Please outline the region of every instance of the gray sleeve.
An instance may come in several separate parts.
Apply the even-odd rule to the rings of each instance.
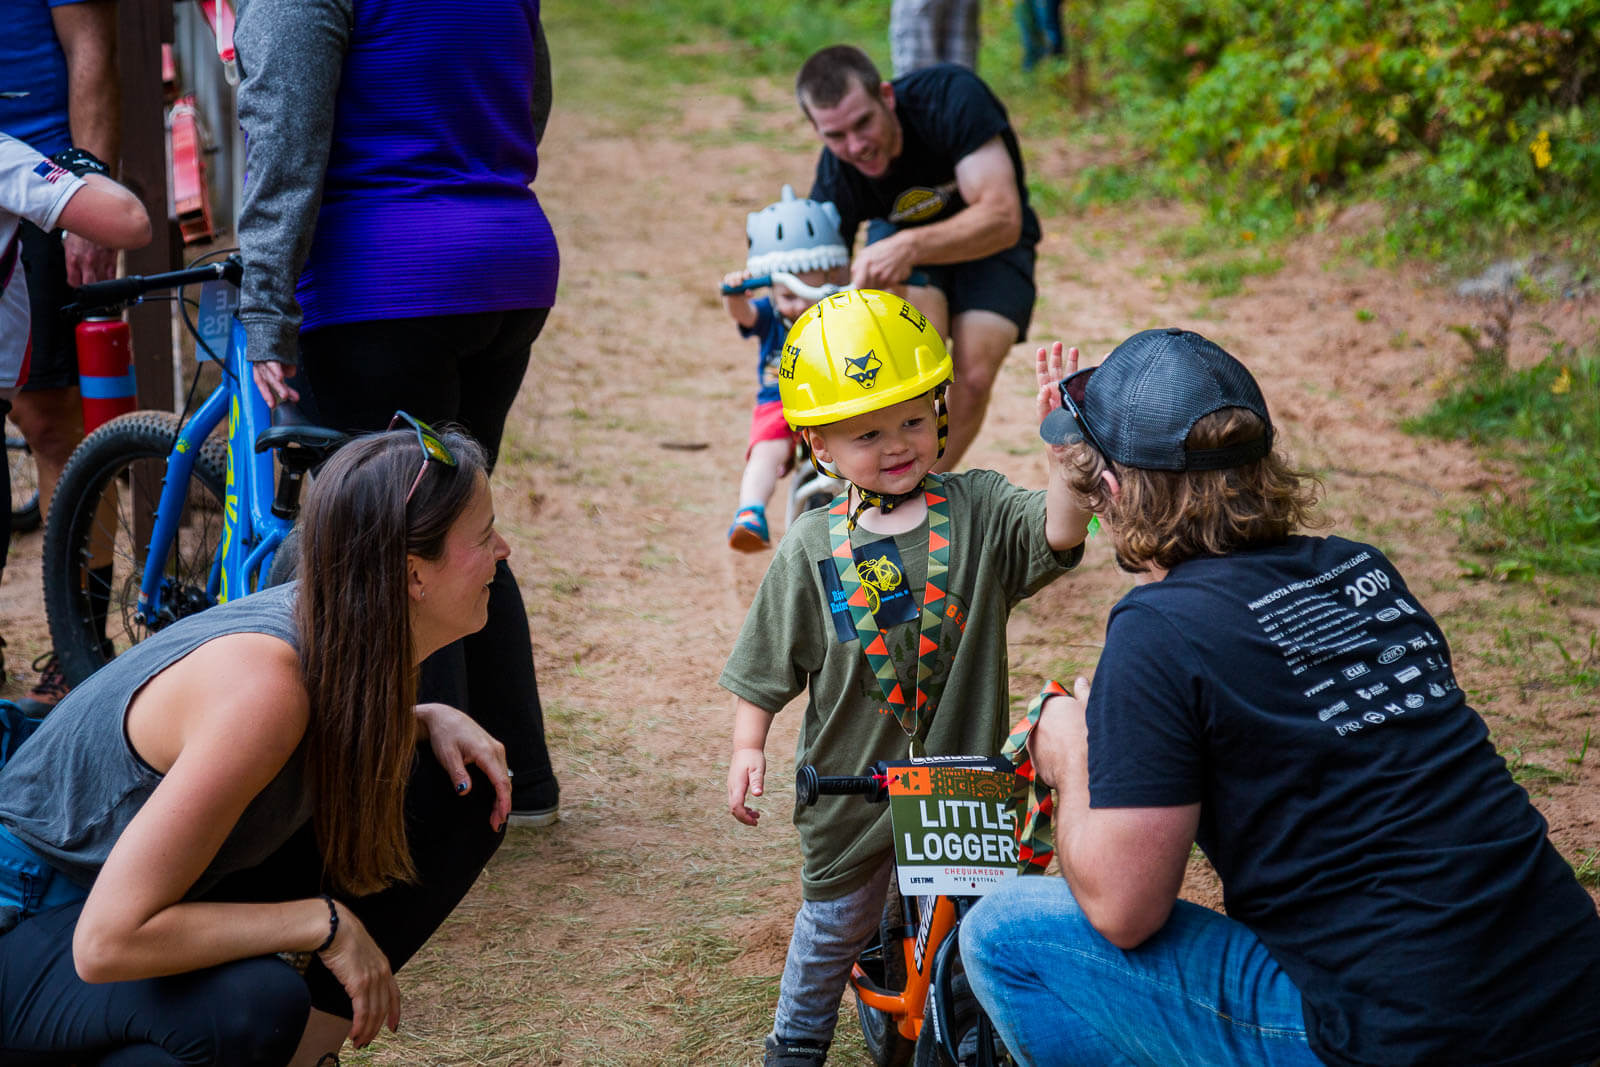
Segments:
[[[542,142],[552,107],[552,71],[549,50],[541,19],[535,23],[535,66],[532,88],[531,113],[533,121],[536,146]]]
[[[296,283],[310,250],[328,162],[337,91],[353,22],[353,0],[246,0],[239,8],[235,36],[241,80],[238,95],[239,119],[247,138],[246,181],[239,223],[239,241],[245,269],[239,316],[245,328],[250,361],[297,363],[301,312],[294,295]]]

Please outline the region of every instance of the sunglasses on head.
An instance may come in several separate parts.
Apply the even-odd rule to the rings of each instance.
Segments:
[[[405,504],[408,505],[430,463],[435,462],[453,468],[458,465],[458,461],[443,442],[439,434],[429,425],[401,410],[395,412],[388,427],[392,431],[402,423],[415,430],[422,453],[422,464],[405,497]]]
[[[1082,410],[1089,378],[1097,368],[1091,367],[1078,372],[1060,381],[1058,387],[1063,408],[1069,412],[1084,440],[1103,455],[1110,455],[1091,430]]]

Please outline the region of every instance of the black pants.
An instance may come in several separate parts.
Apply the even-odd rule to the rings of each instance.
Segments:
[[[303,407],[323,424],[347,431],[385,430],[397,408],[434,425],[458,425],[485,447],[492,468],[497,457],[506,419],[526,371],[531,346],[542,329],[549,308],[361,322],[326,327],[301,335]],[[448,703],[465,711],[505,745],[515,784],[514,810],[536,810],[556,804],[559,792],[546,747],[525,606],[510,567],[499,563],[489,599],[489,619],[483,630],[439,651],[424,664],[419,699]]]
[[[281,1067],[294,1054],[311,1007],[348,1018],[352,1007],[341,986],[317,959],[303,978],[277,957],[248,959],[172,977],[91,985],[79,979],[72,964],[71,939],[83,905],[81,901],[37,914],[0,937],[0,1066],[96,1063],[105,1066],[215,1064]],[[397,972],[428,939],[467,892],[502,839],[488,824],[495,794],[485,779],[473,770],[473,789],[460,797],[429,749],[420,748],[406,791],[407,830],[418,881],[346,901]],[[259,866],[234,874],[207,892],[203,899],[221,901],[272,901],[312,897],[327,888],[313,831],[308,824]]]

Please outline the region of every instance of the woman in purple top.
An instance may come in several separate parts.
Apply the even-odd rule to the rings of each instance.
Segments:
[[[550,99],[549,64],[536,0],[481,0],[466,6],[420,0],[248,0],[240,6],[235,37],[241,74],[238,115],[248,138],[247,179],[239,227],[245,272],[240,310],[257,384],[270,404],[305,396],[307,411],[326,425],[350,431],[383,430],[397,408],[436,424],[458,424],[483,444],[493,465],[505,422],[555,294],[559,259],[554,236],[531,186]],[[503,742],[516,777],[511,825],[538,825],[555,819],[559,790],[546,752],[525,610],[515,579],[503,562],[494,577],[488,627],[426,662],[421,683],[428,697],[463,708]]]

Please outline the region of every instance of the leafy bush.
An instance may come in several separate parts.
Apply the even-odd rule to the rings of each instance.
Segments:
[[[1389,5],[1350,0],[1291,6],[1269,0],[1132,0],[1100,8],[1088,17],[1089,65],[1100,72],[1102,101],[1140,144],[1154,147],[1154,164],[1196,191],[1234,206],[1273,201],[1302,214],[1329,190],[1360,185],[1401,203],[1400,218],[1416,236],[1484,220],[1510,234],[1546,223],[1578,205],[1592,214],[1600,197],[1600,0],[1411,0]]]

